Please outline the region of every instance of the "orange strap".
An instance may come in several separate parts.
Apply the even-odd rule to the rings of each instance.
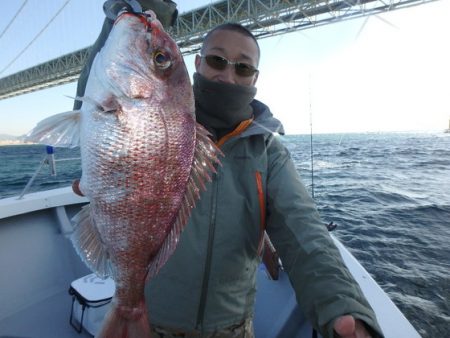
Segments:
[[[258,247],[258,255],[262,256],[262,260],[266,268],[268,273],[273,280],[278,280],[279,276],[279,272],[280,266],[279,261],[279,257],[266,232],[266,206],[263,185],[262,177],[260,172],[256,171],[255,175],[257,186],[258,197],[260,208],[260,235]]]
[[[263,187],[262,177],[260,172],[256,170],[255,174],[259,204],[260,208],[260,236],[258,248],[258,254],[261,255],[263,249],[264,239],[264,234],[266,226],[266,208],[264,192]]]
[[[218,147],[222,146],[225,142],[231,138],[240,134],[244,131],[250,126],[253,121],[253,118],[251,118],[241,122],[233,131],[225,135],[216,142],[216,144]]]

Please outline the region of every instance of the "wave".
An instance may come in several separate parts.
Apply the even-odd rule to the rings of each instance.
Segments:
[[[365,267],[380,285],[385,289],[424,337],[450,337],[449,312],[448,300],[450,296],[449,264],[450,250],[448,243],[450,236],[450,137],[442,137],[437,134],[341,134],[339,135],[314,135],[314,187],[311,180],[310,135],[288,136],[282,138],[290,152],[295,165],[309,191],[313,191],[323,223],[333,222],[338,225],[334,233]],[[45,147],[41,146],[0,147],[0,157],[4,165],[0,167],[0,197],[18,195],[35,170],[45,154]],[[45,167],[33,186],[32,191],[70,185],[72,180],[81,176],[80,162],[59,162],[57,169],[58,176],[52,178]],[[56,158],[79,157],[79,150],[56,149]]]

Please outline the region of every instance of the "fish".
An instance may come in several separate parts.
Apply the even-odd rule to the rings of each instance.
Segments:
[[[125,12],[119,15],[103,47],[95,57],[89,75],[84,96],[79,98],[83,103],[79,110],[60,113],[41,121],[27,135],[27,141],[62,147],[80,147],[82,173],[78,189],[90,200],[73,219],[74,227],[71,239],[76,250],[88,267],[102,278],[112,277],[116,287],[111,307],[98,334],[99,338],[130,337],[137,338],[150,337],[150,327],[144,295],[144,285],[155,276],[174,251],[192,210],[220,162],[221,152],[210,139],[207,132],[195,119],[195,108],[193,92],[189,76],[181,54],[175,42],[165,31],[153,12],[147,11],[143,13]]]

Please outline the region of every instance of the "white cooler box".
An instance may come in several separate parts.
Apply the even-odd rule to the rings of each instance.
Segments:
[[[99,330],[105,316],[111,305],[110,303],[115,291],[115,286],[114,282],[111,278],[103,279],[96,276],[96,274],[91,274],[78,279],[72,282],[69,289],[69,294],[72,295],[72,305],[70,317],[70,324],[77,332],[81,332],[83,328],[91,334],[95,336]]]

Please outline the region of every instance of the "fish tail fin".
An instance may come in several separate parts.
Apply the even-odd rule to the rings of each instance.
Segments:
[[[151,338],[150,324],[149,324],[147,308],[143,299],[137,307],[132,309],[122,307],[113,301],[110,311],[107,314],[103,323],[101,330],[95,338]]]

